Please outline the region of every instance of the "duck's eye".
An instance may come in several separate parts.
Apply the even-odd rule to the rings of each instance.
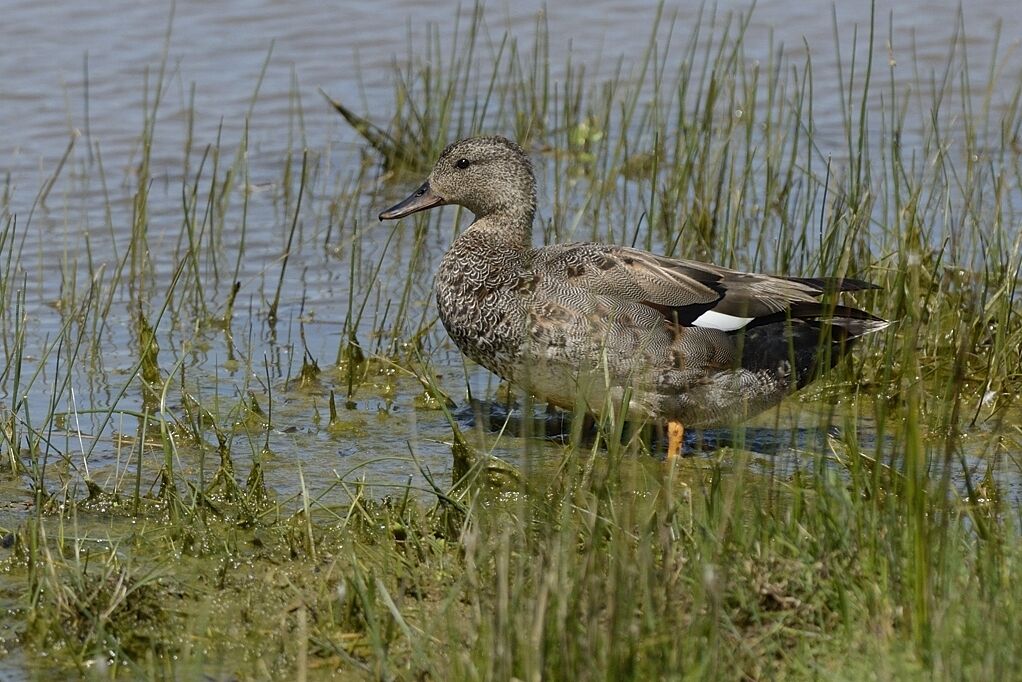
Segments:
[[[469,160],[465,158],[461,158],[454,164],[459,169],[467,169],[471,165]]]

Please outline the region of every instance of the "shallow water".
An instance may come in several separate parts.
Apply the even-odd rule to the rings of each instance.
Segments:
[[[170,313],[158,326],[163,373],[179,372],[207,409],[218,400],[225,414],[251,391],[265,410],[272,403],[271,455],[260,455],[264,436],[238,428],[233,435],[236,456],[263,456],[269,483],[286,496],[299,490],[298,467],[312,490],[324,489],[338,477],[366,476],[373,483],[421,482],[417,466],[444,473],[450,466],[450,428],[439,410],[418,408],[422,387],[400,369],[378,375],[355,393],[358,410],[342,410],[342,424],[325,427],[330,389],[343,401],[347,377],[335,368],[350,293],[358,305],[369,292],[360,340],[371,348],[391,342],[364,336],[398,306],[417,239],[411,224],[376,226],[375,216],[388,200],[415,185],[382,186],[373,167],[350,218],[338,225],[330,205],[332,187],[339,189],[363,166],[364,143],[323,101],[317,89],[385,121],[393,106],[393,64],[421,51],[432,29],[441,48],[471,21],[471,9],[388,0],[372,3],[179,1],[172,17],[165,2],[7,1],[0,31],[0,169],[4,173],[5,216],[16,216],[16,268],[7,274],[12,286],[23,291],[27,357],[24,375],[45,368],[28,389],[3,381],[0,400],[8,410],[27,389],[30,416],[46,414],[53,394],[71,418],[51,436],[52,457],[106,485],[123,485],[133,444],[113,437],[137,432],[137,418],[116,416],[110,424],[87,410],[139,409],[141,396],[132,373],[136,359],[135,306],[126,286],[112,293],[104,325],[93,321],[78,356],[53,346],[67,320],[59,310],[83,301],[91,275],[106,283],[126,258],[132,223],[132,188],[141,156],[139,141],[165,50],[167,67],[150,162],[147,313],[154,318],[168,297],[182,238],[182,181],[195,176],[205,149],[220,142],[222,159],[229,164],[251,107],[247,161],[249,193],[233,335]],[[759,2],[746,31],[746,56],[767,63],[773,48],[800,63],[811,54],[815,82],[814,109],[821,155],[841,160],[846,153],[836,64],[867,47],[869,3],[793,3]],[[654,24],[657,2],[595,2],[561,8],[530,1],[487,5],[485,24],[493,42],[507,29],[527,47],[539,19],[549,27],[551,77],[560,78],[569,58],[595,80],[637,65]],[[944,68],[960,10],[969,36],[970,71],[980,83],[991,69],[992,37],[1000,26],[1000,55],[1019,49],[1022,15],[1011,0],[939,4],[877,2],[881,62],[899,81],[926,80]],[[287,267],[276,327],[266,321],[287,243],[294,199],[281,182],[289,163],[297,175],[302,147],[310,149],[319,184],[306,198]],[[434,319],[430,292],[432,267],[450,239],[452,212],[432,219],[410,292],[411,324]],[[221,242],[210,247],[227,255],[202,264],[210,309],[221,314],[242,236],[236,203]],[[459,355],[435,324],[423,347],[443,386],[463,404],[465,379]],[[749,436],[758,451],[789,453],[820,434],[794,421]],[[678,35],[712,13],[695,5],[668,9]],[[295,380],[306,352],[325,370],[319,381],[302,389]],[[354,282],[348,274],[353,230],[364,230],[364,249]],[[482,441],[503,457],[521,457],[521,442],[509,437]],[[492,396],[496,382],[483,371],[469,370],[474,395]],[[183,449],[178,470],[193,476],[214,466]],[[390,243],[378,279],[371,277],[379,249]],[[716,21],[747,4],[721,2]],[[16,310],[5,309],[4,334],[14,333]],[[1018,61],[1005,66],[1004,81],[1018,81]],[[1011,93],[989,100],[993,120]],[[163,456],[147,452],[146,467],[154,475]],[[181,395],[170,395],[167,413],[181,414]],[[532,455],[558,457],[559,447],[550,444]],[[69,370],[73,392],[54,389]],[[660,39],[665,45],[672,25],[662,23]],[[628,214],[619,218],[633,226],[640,216]],[[911,147],[913,130],[909,123],[904,144]],[[835,21],[842,44],[834,46]],[[189,164],[182,160],[191,139]]]

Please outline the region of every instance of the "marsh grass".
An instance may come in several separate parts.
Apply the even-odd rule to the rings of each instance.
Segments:
[[[269,203],[281,233],[270,247],[252,247],[250,219],[260,198],[250,178],[248,121],[236,143],[195,141],[188,116],[176,212],[154,203],[153,139],[161,133],[166,63],[146,78],[142,131],[131,176],[112,190],[99,145],[75,152],[76,135],[27,216],[14,215],[9,186],[0,202],[0,329],[2,336],[3,589],[16,605],[9,612],[28,675],[74,674],[104,677],[376,678],[501,679],[1009,678],[1019,667],[1020,538],[1017,400],[1022,368],[1018,275],[1022,260],[1018,213],[1022,84],[1005,82],[998,40],[984,81],[967,68],[965,33],[956,31],[943,73],[904,79],[878,62],[881,27],[868,27],[868,45],[835,26],[844,150],[833,157],[817,137],[813,63],[772,47],[762,64],[745,54],[748,15],[706,12],[684,34],[666,11],[656,14],[643,54],[598,80],[570,61],[555,79],[542,19],[530,41],[490,34],[481,7],[444,44],[436,31],[395,70],[393,110],[358,113],[347,103],[330,101],[378,157],[342,173],[309,149],[297,84],[292,87],[287,142]],[[758,427],[793,437],[785,457],[758,455],[751,431],[735,427],[729,446],[664,465],[649,434],[607,414],[588,431],[578,410],[558,445],[540,439],[529,398],[479,383],[476,369],[438,360],[450,349],[428,304],[435,254],[449,241],[451,212],[376,232],[362,222],[391,196],[408,190],[449,140],[485,129],[517,136],[536,156],[544,193],[538,230],[544,240],[607,239],[740,267],[870,279],[882,287],[858,302],[897,323]],[[63,262],[55,327],[40,345],[32,327],[41,314],[27,287],[25,243],[38,205],[55,202],[68,172],[83,186],[98,181],[108,235],[89,233],[84,256]],[[317,291],[305,278],[316,267],[347,273],[346,299],[328,301],[340,335],[332,367],[308,347]],[[298,438],[304,429],[373,453],[355,464],[339,458],[325,478]],[[518,417],[487,431],[455,415],[464,398],[504,397]],[[412,431],[395,451],[385,439],[403,424],[385,408],[405,398]],[[450,448],[450,465],[424,458],[431,435]],[[126,232],[114,230],[117,200],[131,206]],[[802,424],[817,428],[818,439],[794,440]],[[511,453],[518,467],[491,455]],[[468,218],[454,210],[454,230]]]

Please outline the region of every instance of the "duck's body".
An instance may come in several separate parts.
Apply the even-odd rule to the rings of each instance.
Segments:
[[[443,152],[428,180],[414,195],[380,215],[384,220],[447,203],[458,203],[475,212],[476,220],[450,247],[437,272],[436,291],[440,319],[459,348],[472,360],[546,401],[568,409],[580,404],[595,413],[626,407],[629,418],[698,426],[738,421],[773,406],[812,377],[823,360],[829,368],[855,337],[884,327],[887,323],[855,308],[821,305],[817,298],[826,290],[859,290],[872,286],[855,280],[816,280],[743,273],[703,263],[663,257],[635,249],[591,242],[532,248],[531,232],[535,209],[535,182],[529,158],[513,142],[494,137],[458,141]],[[829,327],[829,343],[819,343],[824,327]],[[668,454],[675,454],[681,443],[672,443]]]

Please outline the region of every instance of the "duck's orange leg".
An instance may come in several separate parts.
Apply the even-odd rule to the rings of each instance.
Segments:
[[[681,454],[684,432],[684,428],[681,422],[676,420],[670,420],[667,422],[668,434],[668,440],[667,459],[671,460],[677,457]]]

